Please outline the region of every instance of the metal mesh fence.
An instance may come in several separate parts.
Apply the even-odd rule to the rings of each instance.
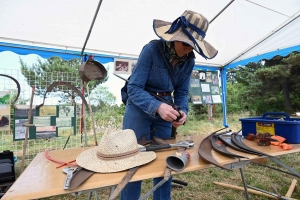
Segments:
[[[71,136],[67,144],[66,145],[67,137],[56,137],[45,139],[32,139],[28,140],[26,151],[25,164],[28,165],[37,154],[46,150],[54,150],[66,148],[77,148],[85,145],[85,140],[84,133],[81,135],[80,128],[81,106],[80,97],[75,98],[76,106],[76,134]],[[18,80],[20,84],[21,89],[21,93],[16,105],[30,104],[30,100],[32,89],[28,84],[28,82],[37,81],[37,78],[34,76],[29,76],[29,81],[24,77],[20,70],[2,69],[1,67],[0,73],[11,76]],[[23,150],[24,144],[24,140],[13,141],[14,127],[11,126],[10,130],[4,131],[0,131],[0,152],[7,150],[13,151],[15,156],[19,159],[22,159]],[[46,89],[49,85],[55,81],[67,81],[74,85],[78,84],[82,80],[78,79],[78,74],[76,73],[57,72],[47,73],[47,79],[42,81],[46,84],[42,86]],[[14,81],[8,78],[0,76],[0,91],[9,91],[13,99],[16,94],[17,90],[17,86]],[[58,105],[57,98],[46,98],[45,105]],[[40,105],[42,101],[41,95],[35,95],[33,99],[33,105]],[[65,86],[59,86],[59,92],[68,93],[70,92],[70,89]],[[87,138],[90,145],[93,140],[93,134],[87,134]],[[11,108],[11,125],[14,117],[13,111],[15,109]],[[100,126],[97,131],[97,137],[99,138],[101,133],[99,130]]]

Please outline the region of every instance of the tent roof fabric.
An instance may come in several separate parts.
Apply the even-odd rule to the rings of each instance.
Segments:
[[[300,41],[299,31],[300,27],[300,2],[296,0],[234,0],[210,25],[205,39],[219,51],[218,55],[213,60],[206,60],[199,55],[196,59],[196,67],[201,67],[209,69],[230,68],[250,62],[256,62],[262,59],[269,59],[277,55],[286,55],[293,51],[299,51]],[[0,38],[0,51],[12,51],[21,55],[34,53],[46,58],[53,56],[60,56],[66,59],[76,58],[80,57],[80,52],[85,41],[99,1],[95,0],[85,1],[80,0],[50,1],[31,0],[30,2],[26,1],[11,0],[9,1],[0,1],[0,23],[1,27]],[[103,1],[85,49],[85,54],[93,54],[99,62],[109,62],[116,58],[129,58],[136,59],[144,44],[157,38],[152,29],[152,19],[159,19],[166,20],[171,22],[181,15],[185,9],[194,10],[206,16],[209,20],[214,18],[230,1],[218,0],[193,0],[189,1],[173,0],[174,1],[148,0],[141,1],[135,0],[111,0]]]

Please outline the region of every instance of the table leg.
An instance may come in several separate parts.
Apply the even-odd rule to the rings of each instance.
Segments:
[[[116,186],[111,186],[110,191],[110,196],[111,196],[113,192],[116,188]]]
[[[241,177],[242,179],[245,192],[245,196],[247,200],[249,200],[249,196],[247,186],[244,175],[243,170],[244,169],[240,168]]]

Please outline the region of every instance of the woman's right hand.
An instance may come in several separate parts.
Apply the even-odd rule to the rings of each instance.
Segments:
[[[165,103],[161,103],[156,112],[161,116],[161,118],[167,121],[172,122],[176,120],[179,115],[180,117],[180,115],[176,110],[175,111],[173,107]]]

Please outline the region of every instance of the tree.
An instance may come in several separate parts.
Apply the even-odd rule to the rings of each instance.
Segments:
[[[299,109],[300,103],[300,85],[298,81],[298,78],[300,74],[300,69],[299,65],[300,61],[300,53],[292,53],[286,57],[276,56],[269,60],[264,60],[258,63],[250,63],[245,66],[236,68],[229,71],[227,75],[229,81],[235,84],[240,83],[245,86],[245,90],[240,94],[253,110],[255,110],[258,115],[268,111],[284,111],[288,113],[291,113]]]
[[[282,95],[277,97],[276,101],[283,101],[282,110],[288,113],[292,113],[298,109],[299,109],[299,96],[300,86],[298,82],[298,78],[300,74],[299,66],[300,62],[300,54],[295,52],[294,52],[286,57],[277,56],[269,60],[266,60],[265,63],[266,68],[256,72],[257,77],[264,82],[265,86],[269,87],[272,94],[278,93]]]
[[[300,109],[300,84],[299,80],[300,70],[300,53],[299,53],[294,52],[290,54],[289,57],[283,59],[283,62],[287,64],[287,67],[290,72],[291,75],[288,78],[289,88],[291,101],[292,103],[292,107],[294,111],[299,111]]]
[[[261,88],[262,82],[255,76],[255,72],[259,69],[263,67],[261,63],[250,63],[245,66],[243,66],[228,70],[227,77],[227,82],[232,83],[228,85],[227,91],[228,95],[227,96],[227,104],[231,105],[233,112],[239,108],[242,110],[246,109],[252,113],[257,111],[257,105],[259,101],[257,99],[263,96],[264,92],[256,88]],[[234,95],[233,98],[229,96]]]
[[[21,72],[25,77],[27,79],[27,83],[31,86],[35,86],[35,95],[40,95],[38,96],[43,97],[45,93],[48,86],[52,83],[56,81],[65,81],[69,82],[81,91],[82,82],[78,72],[78,69],[81,64],[78,59],[64,60],[59,57],[52,57],[43,61],[39,58],[36,63],[31,66],[29,66],[20,59],[21,67]],[[59,86],[54,88],[50,94],[51,97],[60,97],[59,103],[72,103],[74,100],[76,95],[71,89],[64,86]],[[107,81],[107,77],[105,80],[94,80],[89,82],[89,86],[91,90],[93,89],[103,82]],[[85,92],[85,97],[87,94]]]
[[[112,106],[116,104],[116,97],[109,91],[108,87],[100,85],[99,85],[91,92],[90,97],[91,103],[97,110],[101,110],[101,107],[108,106]]]
[[[227,94],[226,99],[227,103],[227,112],[230,113],[238,113],[244,110],[248,110],[247,109],[249,105],[244,99],[242,95],[245,93],[245,87],[243,84],[239,83],[234,83],[230,82],[228,83],[227,84]]]

